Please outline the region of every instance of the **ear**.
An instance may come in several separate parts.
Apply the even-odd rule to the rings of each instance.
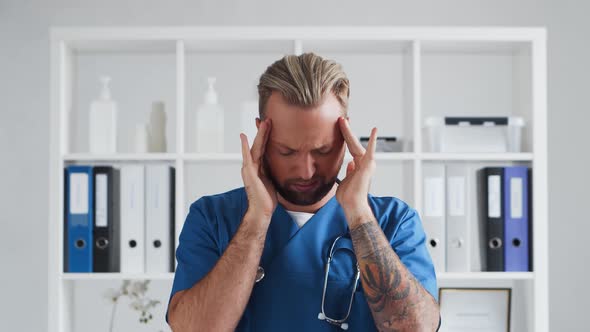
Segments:
[[[261,122],[260,118],[256,118],[256,126],[258,130],[259,128],[259,127],[261,123]]]

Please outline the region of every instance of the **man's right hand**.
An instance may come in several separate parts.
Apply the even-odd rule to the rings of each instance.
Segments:
[[[253,216],[262,218],[269,223],[277,204],[277,193],[272,183],[265,173],[263,165],[263,157],[272,126],[270,119],[266,119],[260,122],[257,134],[250,150],[246,135],[240,133],[243,161],[241,173],[248,199],[248,209],[247,213]]]

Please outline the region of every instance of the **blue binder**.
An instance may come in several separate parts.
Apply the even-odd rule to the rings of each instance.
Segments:
[[[94,205],[93,168],[90,166],[69,166],[66,168],[67,180],[67,186],[65,189],[67,194],[66,205],[66,234],[65,238],[66,244],[65,249],[67,249],[65,266],[67,272],[92,272],[93,260],[93,214]]]
[[[505,193],[504,208],[504,216],[505,244],[504,248],[505,252],[504,267],[504,271],[529,271],[529,201],[528,168],[521,166],[513,166],[504,168],[504,189]]]

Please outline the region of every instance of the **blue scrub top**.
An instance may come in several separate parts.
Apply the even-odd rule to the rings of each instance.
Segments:
[[[336,198],[332,198],[319,210],[300,229],[280,204],[276,208],[270,223],[260,265],[265,269],[265,276],[260,282],[255,284],[248,304],[236,331],[343,331],[337,327],[317,318],[321,308],[325,266],[330,248],[337,237],[348,233],[348,225],[343,211]],[[203,197],[192,204],[180,235],[179,244],[176,254],[178,263],[170,298],[178,291],[189,289],[212,269],[225,250],[239,226],[248,206],[246,193],[243,187],[221,194]],[[394,197],[376,197],[369,194],[369,203],[378,222],[397,255],[413,275],[432,296],[438,300],[435,270],[425,244],[425,235],[418,213],[404,202]],[[346,315],[352,292],[356,267],[356,262],[350,237],[343,237],[337,243],[337,249],[331,263],[324,309],[328,317],[339,319]],[[359,279],[350,315],[347,321],[350,331],[377,331]]]

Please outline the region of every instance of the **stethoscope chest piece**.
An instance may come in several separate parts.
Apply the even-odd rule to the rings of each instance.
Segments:
[[[257,283],[261,281],[264,277],[265,276],[265,272],[263,268],[260,265],[257,270],[255,282]]]

